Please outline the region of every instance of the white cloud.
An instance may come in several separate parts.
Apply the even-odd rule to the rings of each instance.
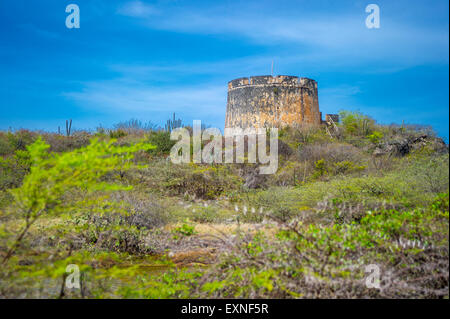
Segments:
[[[243,37],[258,44],[269,46],[283,45],[296,57],[304,57],[317,63],[340,63],[344,65],[352,65],[366,63],[382,62],[388,64],[388,68],[399,65],[407,67],[431,62],[448,63],[448,29],[441,26],[430,27],[417,23],[413,20],[401,20],[384,15],[380,29],[367,29],[365,25],[365,14],[363,10],[352,9],[345,14],[328,15],[304,10],[296,14],[274,11],[270,12],[262,2],[260,10],[242,8],[241,10],[228,9],[220,6],[204,8],[174,7],[161,7],[162,14],[157,17],[148,18],[141,16],[141,22],[146,26],[152,29],[206,35],[225,35],[235,37]]]
[[[66,92],[62,95],[74,101],[81,106],[88,108],[93,108],[97,111],[103,112],[107,114],[117,114],[124,113],[126,118],[135,114],[139,115],[158,114],[169,114],[173,112],[195,116],[196,113],[203,118],[213,117],[220,115],[224,112],[226,104],[226,85],[196,87],[196,86],[188,87],[184,86],[180,88],[174,87],[160,87],[148,86],[133,82],[121,79],[118,79],[109,81],[84,83],[84,87],[81,91],[73,92]]]
[[[271,61],[275,58],[272,56],[262,56],[253,56],[234,59],[222,60],[207,62],[177,63],[167,64],[169,63],[156,63],[151,65],[147,64],[114,64],[109,66],[110,69],[129,78],[144,80],[153,79],[161,81],[167,80],[172,81],[178,76],[187,76],[191,77],[194,75],[208,75],[216,77],[225,78],[223,85],[229,80],[239,77],[247,76],[255,74],[270,74]],[[292,62],[289,59],[285,61]]]

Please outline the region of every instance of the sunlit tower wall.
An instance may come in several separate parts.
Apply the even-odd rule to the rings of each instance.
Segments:
[[[225,128],[262,128],[310,125],[321,125],[321,115],[319,111],[317,82],[308,78],[301,78],[294,76],[254,76],[249,78],[246,77],[233,80],[228,83],[228,92]]]

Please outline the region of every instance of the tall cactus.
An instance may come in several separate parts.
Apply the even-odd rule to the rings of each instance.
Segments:
[[[67,119],[66,122],[66,135],[69,137],[71,133],[72,121],[72,119],[70,119],[70,123]]]
[[[170,132],[174,129],[181,127],[182,127],[182,123],[181,119],[176,119],[175,114],[174,112],[172,121],[171,119],[167,120],[167,124],[165,126],[165,130],[169,132]]]

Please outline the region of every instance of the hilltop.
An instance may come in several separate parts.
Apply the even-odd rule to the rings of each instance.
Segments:
[[[0,297],[123,298],[231,298],[439,298],[448,297],[449,249],[449,148],[430,128],[404,125],[381,125],[362,113],[342,112],[337,127],[317,126],[286,127],[279,130],[279,165],[275,175],[258,175],[258,164],[173,164],[168,159],[172,145],[169,131],[124,123],[111,130],[101,129],[94,133],[78,131],[66,135],[33,131],[0,132],[0,257],[3,261],[0,282]],[[66,266],[75,264],[81,272],[80,287],[69,289],[64,284],[69,276]]]

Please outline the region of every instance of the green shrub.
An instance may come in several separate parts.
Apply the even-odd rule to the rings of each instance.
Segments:
[[[121,129],[116,129],[118,130],[110,130],[109,133],[110,138],[112,138],[116,139],[127,136],[127,132],[125,130]]]
[[[171,148],[175,145],[176,141],[172,140],[170,140],[170,132],[164,131],[155,131],[150,133],[148,140],[151,144],[156,146],[156,148],[149,151],[151,154],[160,155],[166,155],[170,154],[170,152]]]
[[[414,209],[405,211],[391,210],[368,211],[359,221],[346,224],[305,224],[299,219],[282,224],[282,230],[278,232],[275,239],[268,240],[264,233],[258,233],[251,237],[243,238],[237,245],[233,253],[223,258],[221,263],[207,270],[202,278],[202,285],[195,290],[200,296],[214,298],[347,298],[351,296],[357,298],[409,298],[414,297],[435,298],[448,296],[448,220],[430,210]],[[366,285],[366,266],[376,264],[382,272],[380,284],[383,289],[369,289]]]
[[[207,207],[203,207],[199,206],[192,210],[192,213],[189,213],[189,214],[194,222],[203,223],[210,223],[224,221],[220,219],[222,217],[217,207],[213,207],[209,206]]]
[[[356,164],[350,161],[342,161],[340,162],[334,163],[333,170],[333,174],[336,175],[345,174],[350,173],[363,171],[366,167],[362,165],[361,166],[355,165]]]
[[[28,130],[23,130],[23,129],[13,133],[8,133],[8,136],[10,143],[14,149],[15,150],[22,150],[22,151],[26,150],[26,146],[32,144],[35,140],[37,136],[37,134],[32,132]]]
[[[379,144],[379,143],[383,137],[383,133],[378,131],[373,131],[372,134],[368,135],[369,140],[374,144]]]
[[[367,116],[359,112],[344,111],[339,111],[340,121],[344,129],[347,134],[355,136],[365,136],[370,135],[374,128],[375,121]]]
[[[441,193],[436,196],[432,204],[431,203],[431,208],[436,211],[441,211],[445,212],[446,210],[448,213],[449,209],[449,194],[448,192],[446,193]]]
[[[10,142],[8,138],[8,135],[2,132],[0,132],[0,156],[8,155],[13,153],[14,151],[14,149]]]
[[[14,156],[4,158],[0,157],[0,190],[5,190],[18,187],[20,186],[25,175],[29,173],[31,164],[30,154],[26,151],[17,150]]]
[[[19,220],[23,220],[23,224],[15,237],[8,242],[9,249],[3,257],[3,264],[8,261],[21,244],[24,237],[32,225],[43,216],[60,216],[74,204],[66,194],[81,190],[85,191],[85,196],[90,193],[101,190],[107,191],[120,190],[129,190],[127,186],[102,182],[99,178],[120,166],[122,170],[130,169],[136,166],[131,160],[137,151],[151,149],[151,145],[143,143],[136,144],[129,147],[114,146],[115,139],[107,143],[93,140],[89,146],[70,152],[59,154],[49,154],[47,150],[50,146],[43,141],[41,137],[28,147],[31,164],[30,173],[25,177],[21,186],[11,191],[14,198],[15,217]]]
[[[196,234],[194,225],[191,225],[185,222],[180,226],[176,227],[173,231],[174,235],[174,239],[179,239],[180,237],[181,236],[188,237],[193,235]]]
[[[231,166],[220,165],[214,166],[191,164],[174,164],[163,159],[152,163],[149,167],[136,173],[136,180],[139,180],[141,185],[145,185],[150,188],[171,195],[180,195],[184,196],[188,199],[200,198],[207,199],[214,199],[222,195],[239,189],[242,184],[242,179],[235,175],[231,170]]]
[[[447,191],[449,187],[449,155],[448,154],[437,156],[423,156],[419,154],[418,156],[413,156],[408,160],[409,164],[404,171],[413,182],[426,192],[439,193]]]
[[[314,163],[315,167],[314,168],[314,172],[313,177],[316,178],[321,177],[327,174],[328,172],[326,168],[325,162],[322,158]]]
[[[311,166],[309,162],[304,162],[288,161],[284,162],[279,161],[279,168],[276,173],[268,176],[267,181],[268,186],[296,186],[300,185],[305,182],[310,175],[312,170]]]

